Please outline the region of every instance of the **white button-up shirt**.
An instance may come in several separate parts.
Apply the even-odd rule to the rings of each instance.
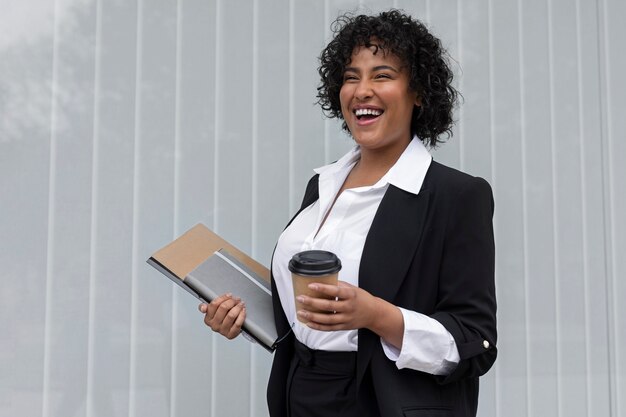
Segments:
[[[277,288],[287,319],[292,323],[295,336],[299,341],[313,349],[332,351],[357,351],[357,330],[325,332],[311,329],[297,320],[291,276],[287,263],[296,252],[315,249],[331,251],[339,257],[342,263],[339,279],[358,287],[359,268],[365,240],[381,200],[390,184],[414,194],[418,194],[432,159],[430,154],[419,139],[413,139],[398,160],[375,185],[346,189],[334,200],[346,178],[360,157],[360,150],[357,146],[336,162],[315,170],[319,175],[319,199],[301,212],[279,238],[275,252],[272,266]],[[386,356],[400,369],[409,368],[437,375],[449,374],[460,360],[454,339],[441,323],[420,313],[400,308],[404,321],[404,331],[402,347],[398,349],[380,339]],[[324,216],[330,210],[325,221]]]

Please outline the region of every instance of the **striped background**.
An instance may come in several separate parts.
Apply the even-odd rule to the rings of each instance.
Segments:
[[[335,121],[326,121],[315,104],[317,56],[330,35],[329,25],[340,10],[402,8],[425,21],[449,49],[464,99],[453,139],[434,153],[437,160],[487,178],[495,189],[500,355],[495,367],[482,379],[480,417],[626,416],[626,136],[626,51],[626,2],[620,0],[397,0],[393,1],[279,0],[0,0],[0,339],[0,417],[145,416],[266,416],[265,389],[271,356],[243,340],[228,342],[208,333],[192,299],[144,264],[149,254],[200,220],[268,266],[275,239],[298,205],[312,168],[334,160],[352,146]]]

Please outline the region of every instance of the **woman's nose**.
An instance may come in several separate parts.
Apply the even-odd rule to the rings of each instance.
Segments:
[[[372,97],[373,93],[372,88],[370,82],[366,79],[362,79],[364,80],[360,80],[356,88],[355,93],[355,97],[360,100],[363,100]]]

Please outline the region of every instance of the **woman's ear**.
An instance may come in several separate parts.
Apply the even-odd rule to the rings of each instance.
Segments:
[[[415,106],[420,107],[421,107],[422,104],[422,100],[421,95],[418,94],[416,97],[415,102],[414,101]]]

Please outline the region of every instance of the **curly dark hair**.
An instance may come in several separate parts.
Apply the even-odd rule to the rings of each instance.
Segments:
[[[375,52],[390,53],[395,55],[405,64],[409,71],[409,87],[421,96],[421,106],[414,108],[411,123],[411,134],[432,147],[444,141],[439,137],[444,133],[446,139],[452,136],[453,119],[451,115],[459,94],[452,84],[453,74],[449,67],[447,60],[448,56],[439,39],[433,36],[423,23],[393,8],[376,16],[345,14],[338,17],[330,27],[335,36],[321,53],[319,72],[321,79],[317,94],[318,102],[328,117],[343,119],[340,100],[340,91],[343,83],[345,67],[349,64],[355,48],[363,46],[376,48]],[[344,120],[343,129],[350,131]]]

